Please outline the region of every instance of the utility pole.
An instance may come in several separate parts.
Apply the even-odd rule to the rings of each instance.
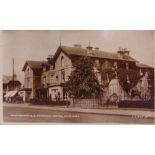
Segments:
[[[14,58],[12,59],[13,67],[13,78],[12,76],[13,80],[13,91],[14,89]]]
[[[59,36],[60,45],[61,47],[61,36]]]

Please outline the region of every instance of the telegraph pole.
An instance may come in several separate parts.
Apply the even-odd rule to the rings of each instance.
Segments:
[[[14,58],[12,59],[13,69],[13,73],[12,77],[13,81],[13,91],[14,89]]]

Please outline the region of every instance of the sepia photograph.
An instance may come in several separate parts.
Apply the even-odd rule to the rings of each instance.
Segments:
[[[0,138],[1,154],[8,155],[27,155],[31,154],[42,155],[81,155],[85,154],[92,155],[130,155],[134,154],[141,155],[154,155],[155,123],[155,57],[155,12],[153,0],[145,0],[141,1],[135,0],[93,0],[89,1],[85,0],[22,0],[6,0],[0,2],[0,81],[1,85],[0,90]]]
[[[3,123],[29,123],[74,124],[154,124],[154,30],[3,30],[1,32],[2,40],[3,78],[2,76],[3,100]]]

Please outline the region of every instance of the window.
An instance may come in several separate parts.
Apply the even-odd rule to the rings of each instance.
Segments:
[[[43,79],[43,84],[46,84],[46,76],[44,76]]]
[[[128,71],[129,67],[129,64],[127,62],[126,64],[126,68]]]
[[[27,70],[27,75],[29,75],[29,67]]]
[[[61,76],[62,82],[65,82],[65,70],[63,70],[65,69],[61,70]]]
[[[142,70],[140,68],[139,73],[141,77],[143,74]]]
[[[56,82],[58,82],[58,75],[56,75]]]
[[[61,67],[64,67],[64,57],[62,55],[61,60]]]
[[[109,63],[106,59],[105,64],[105,68],[108,68],[109,67]]]
[[[46,67],[44,65],[43,69],[44,73],[46,71]]]
[[[95,75],[101,85],[101,74],[99,70],[95,67],[94,66],[94,71]]]
[[[30,88],[30,80],[31,79],[27,78],[27,88]]]
[[[54,66],[52,65],[50,65],[50,70],[53,70],[54,68]]]
[[[114,68],[117,68],[117,62],[115,60],[114,64]]]
[[[98,67],[100,66],[99,60],[95,60],[95,66]]]
[[[50,78],[50,83],[53,83],[53,75],[51,75]]]
[[[101,73],[100,72],[96,72],[96,76],[99,82],[100,85],[101,83]]]
[[[107,79],[107,83],[109,83],[110,82],[108,73],[106,73]]]

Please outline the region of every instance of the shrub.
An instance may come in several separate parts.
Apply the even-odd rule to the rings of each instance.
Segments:
[[[120,108],[145,108],[154,109],[154,101],[153,100],[145,101],[131,101],[126,100],[122,101],[119,101],[118,106]]]

